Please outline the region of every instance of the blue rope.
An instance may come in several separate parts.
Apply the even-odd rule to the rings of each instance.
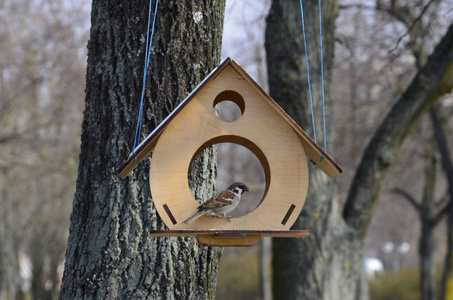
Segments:
[[[145,55],[145,63],[142,89],[140,106],[137,123],[135,136],[133,149],[132,154],[134,154],[137,146],[140,142],[140,138],[142,123],[142,117],[144,97],[145,91],[147,74],[148,70],[153,38],[158,6],[159,0],[157,0],[155,5],[154,16],[151,33],[150,37],[150,24],[152,8],[151,1],[153,0],[150,0],[149,9],[148,27],[147,34],[146,46]],[[136,157],[134,163],[136,163]]]
[[[316,129],[314,116],[313,105],[312,94],[311,90],[310,77],[309,70],[308,57],[308,53],[306,39],[304,21],[304,16],[302,0],[300,0],[301,15],[303,34],[304,42],[305,54],[306,64],[309,93],[310,102],[312,118],[312,119],[314,138],[315,144],[316,142]]]
[[[326,137],[326,131],[325,110],[325,106],[324,85],[323,64],[323,57],[322,36],[322,26],[321,5],[321,0],[318,1],[319,7],[319,19],[320,39],[320,48],[321,68],[321,73],[322,93],[322,97],[323,117],[323,121],[324,141],[324,151],[327,152],[326,147],[327,138]]]

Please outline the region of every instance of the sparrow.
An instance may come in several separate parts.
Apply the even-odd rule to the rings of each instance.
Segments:
[[[204,215],[212,215],[220,217],[228,217],[228,221],[231,217],[226,215],[226,214],[234,210],[238,205],[240,201],[242,193],[250,190],[245,184],[240,182],[237,182],[230,185],[227,189],[220,192],[206,201],[197,208],[198,211],[196,213],[182,223],[188,224],[194,221],[200,217]]]

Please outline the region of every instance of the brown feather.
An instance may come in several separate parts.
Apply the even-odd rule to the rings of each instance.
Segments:
[[[228,191],[224,191],[219,193],[213,197],[209,199],[204,203],[197,208],[200,212],[200,210],[213,209],[223,207],[231,204],[234,199],[235,196],[233,192]]]

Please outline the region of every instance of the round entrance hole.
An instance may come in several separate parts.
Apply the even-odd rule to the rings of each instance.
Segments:
[[[243,216],[253,211],[263,200],[268,189],[268,185],[266,181],[266,174],[269,174],[269,167],[267,161],[264,156],[257,154],[261,157],[259,158],[247,147],[236,143],[228,142],[219,142],[212,145],[217,153],[217,173],[216,190],[219,192],[229,187],[229,185],[235,182],[244,182],[251,190],[242,195],[240,204],[230,215],[237,217]],[[205,150],[210,151],[209,147],[202,147],[193,158],[188,174],[192,173],[191,169],[199,162]],[[193,197],[196,198],[191,181],[189,181],[189,187]],[[202,199],[203,202],[208,199]]]
[[[221,92],[215,99],[213,103],[213,109],[218,119],[219,119],[225,122],[232,122],[236,121],[241,118],[244,113],[245,109],[245,102],[241,95],[235,91],[227,90],[228,91]]]

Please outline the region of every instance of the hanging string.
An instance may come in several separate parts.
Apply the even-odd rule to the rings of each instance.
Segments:
[[[316,128],[314,115],[313,102],[311,87],[309,68],[308,59],[308,55],[306,37],[305,31],[304,16],[303,5],[302,0],[300,0],[301,16],[303,33],[305,53],[308,86],[309,92],[310,103],[312,119],[313,129],[313,134],[315,143],[317,142],[316,133]],[[324,151],[326,151],[326,133],[325,110],[325,100],[324,85],[323,62],[322,34],[321,6],[321,0],[318,0],[319,11],[320,45],[321,67],[321,76],[322,98],[322,107],[323,121],[324,143]],[[325,157],[321,157],[321,161],[322,159]]]
[[[140,138],[142,123],[142,118],[143,106],[145,91],[147,74],[148,70],[153,38],[158,6],[159,0],[156,1],[154,12],[154,16],[151,31],[151,36],[150,33],[150,24],[152,8],[151,4],[152,0],[150,0],[149,9],[148,24],[145,55],[145,63],[143,79],[140,107],[138,117],[135,136],[133,149],[131,155],[135,153],[136,147],[140,142]],[[135,158],[134,165],[136,162],[137,158]]]
[[[311,110],[313,128],[314,140],[316,144],[316,129],[314,115],[313,104],[311,88],[310,79],[309,67],[308,60],[308,53],[306,39],[304,21],[304,16],[302,0],[300,0],[301,17],[302,21],[303,36],[304,40],[305,55],[307,74],[308,86],[309,90],[309,94]]]
[[[326,133],[325,109],[324,83],[323,66],[323,57],[322,30],[322,26],[321,5],[321,0],[318,1],[319,11],[319,19],[320,39],[320,50],[321,70],[321,75],[322,95],[322,106],[323,122],[324,142],[324,151],[327,152],[326,147],[327,140]]]

